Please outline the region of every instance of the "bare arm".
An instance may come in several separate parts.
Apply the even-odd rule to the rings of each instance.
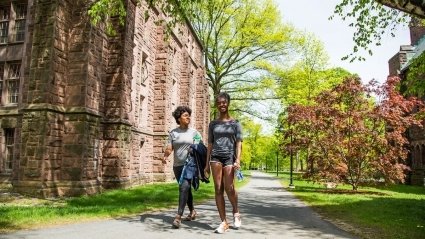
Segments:
[[[166,163],[169,156],[172,152],[173,151],[172,144],[168,144],[170,145],[167,145],[164,152],[164,156],[162,162],[165,164]]]
[[[212,148],[212,144],[210,143],[208,143],[207,150],[207,154],[206,163],[205,167],[204,172],[207,178],[208,176],[209,178],[210,170],[210,160]]]
[[[236,159],[234,163],[234,165],[235,169],[239,169],[240,167],[241,157],[242,143],[241,141],[237,141],[236,144]]]

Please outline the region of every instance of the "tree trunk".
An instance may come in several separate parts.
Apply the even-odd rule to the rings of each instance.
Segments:
[[[296,160],[295,171],[298,171],[299,166],[300,162],[299,151],[297,151],[296,154]]]
[[[300,159],[300,171],[303,172],[304,170],[304,168],[303,159]]]

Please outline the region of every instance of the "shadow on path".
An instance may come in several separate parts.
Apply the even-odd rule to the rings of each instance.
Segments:
[[[9,239],[13,238],[26,239],[72,239],[78,238],[99,239],[116,239],[120,238],[133,239],[140,238],[159,239],[218,238],[240,238],[244,239],[259,238],[308,238],[312,239],[331,238],[356,238],[328,222],[323,220],[307,206],[282,187],[278,179],[260,172],[253,172],[249,183],[239,191],[239,204],[242,217],[242,227],[238,230],[232,229],[223,234],[215,234],[214,230],[220,223],[214,199],[201,205],[195,205],[198,215],[195,221],[183,221],[180,229],[172,229],[171,224],[175,215],[175,209],[148,213],[133,217],[125,217],[103,221],[76,224],[30,231],[22,231],[7,235],[0,235],[0,239]],[[232,222],[230,203],[226,199],[226,209],[228,220]]]

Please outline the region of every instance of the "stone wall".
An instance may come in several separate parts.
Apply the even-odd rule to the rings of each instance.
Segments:
[[[389,76],[397,76],[401,73],[402,69],[403,66],[407,63],[410,58],[413,53],[414,55],[414,47],[410,45],[401,45],[400,48],[399,52],[398,52],[388,61],[389,71]]]
[[[170,113],[179,105],[187,105],[193,108],[193,127],[197,129],[206,137],[209,118],[209,94],[202,61],[202,48],[188,23],[177,25],[169,38],[165,38],[165,27],[154,23],[166,17],[156,9],[148,9],[146,5],[137,6],[131,1],[127,1],[127,17],[125,26],[120,26],[116,36],[107,36],[100,27],[92,27],[87,14],[88,2],[83,0],[29,0],[29,14],[27,38],[23,46],[22,64],[23,72],[20,102],[15,109],[0,109],[0,127],[5,128],[15,128],[15,162],[12,173],[6,174],[17,192],[43,197],[67,196],[98,193],[105,188],[126,187],[153,182],[173,180],[171,164],[163,165],[162,158],[168,131],[177,126]]]
[[[410,19],[409,28],[411,45],[417,45],[419,42],[422,37],[423,39],[423,37],[425,33],[425,28],[421,22],[422,21],[414,17]]]
[[[410,152],[408,156],[407,163],[411,170],[408,172],[407,179],[407,183],[414,185],[425,186],[425,132],[422,128],[416,127],[411,127],[408,131],[408,136],[410,144],[409,150]]]
[[[425,130],[418,127],[410,127],[407,132],[407,136],[409,141],[409,152],[406,164],[411,169],[407,172],[406,179],[406,183],[416,185],[425,186]],[[425,28],[416,24],[413,18],[410,27],[411,45],[404,45],[400,46],[400,50],[388,61],[389,67],[389,76],[398,76],[403,80],[406,76],[406,75],[409,70],[409,66],[405,64],[415,55],[417,50],[423,48],[416,45],[419,44],[423,44],[421,40],[425,32]],[[401,91],[407,90],[402,86]]]

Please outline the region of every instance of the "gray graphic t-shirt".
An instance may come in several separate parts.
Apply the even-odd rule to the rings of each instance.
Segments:
[[[213,145],[211,155],[213,157],[221,157],[219,158],[232,157],[235,153],[235,147],[237,141],[243,141],[242,130],[241,124],[237,120],[225,121],[214,120],[209,123],[208,139],[208,143],[210,143]]]
[[[174,156],[173,167],[185,165],[184,164],[187,158],[189,146],[194,143],[194,139],[196,135],[197,138],[201,138],[201,137],[200,133],[196,130],[191,128],[186,129],[182,129],[178,127],[174,129],[169,133],[168,144],[171,144],[173,148],[174,154]]]

